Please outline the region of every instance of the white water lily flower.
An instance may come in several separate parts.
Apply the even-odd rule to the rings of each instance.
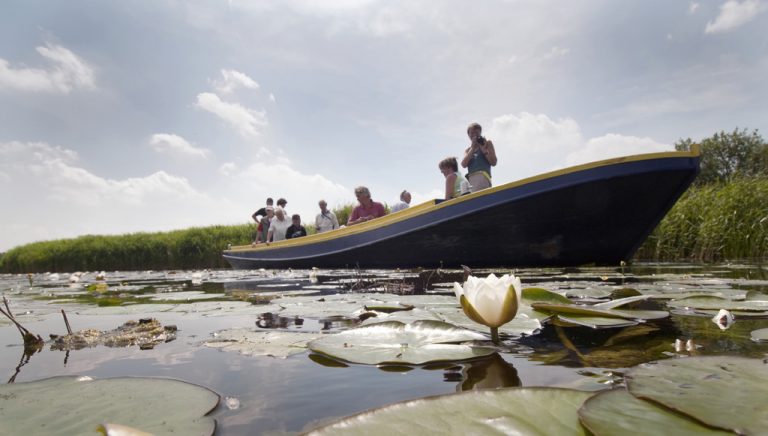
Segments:
[[[729,311],[724,309],[720,309],[720,311],[711,320],[722,330],[726,330],[731,327],[731,326],[735,321],[733,315]]]
[[[517,313],[519,301],[521,301],[521,280],[510,273],[499,278],[491,273],[488,277],[484,278],[469,276],[463,286],[458,283],[454,283],[454,291],[460,303],[465,314],[474,321],[492,328],[496,328],[512,320]]]

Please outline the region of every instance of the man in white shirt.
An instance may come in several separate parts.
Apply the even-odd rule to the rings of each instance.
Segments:
[[[277,207],[274,211],[275,216],[271,220],[268,232],[267,241],[270,242],[274,242],[286,239],[286,230],[292,225],[291,220],[287,219],[284,211],[281,207]]]
[[[400,199],[401,201],[397,203],[392,207],[391,212],[393,213],[402,210],[407,209],[410,205],[411,198],[411,194],[405,189],[400,195]]]
[[[327,209],[327,204],[324,200],[320,200],[318,204],[320,208],[320,213],[316,216],[315,223],[317,233],[321,233],[335,229],[339,229],[339,224],[337,218],[333,212]]]

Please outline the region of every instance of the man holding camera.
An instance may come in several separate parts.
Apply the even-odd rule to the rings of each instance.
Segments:
[[[497,159],[494,147],[492,141],[485,139],[482,135],[482,127],[477,123],[473,123],[468,126],[467,133],[471,142],[470,147],[466,149],[464,157],[461,162],[461,166],[468,169],[467,179],[470,185],[470,191],[474,192],[491,187],[491,167],[497,165]]]

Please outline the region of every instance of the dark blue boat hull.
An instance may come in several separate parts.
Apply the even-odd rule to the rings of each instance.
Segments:
[[[690,184],[698,172],[699,158],[695,155],[636,160],[600,165],[579,170],[561,172],[526,183],[505,185],[429,207],[405,219],[382,218],[382,224],[363,232],[336,231],[337,237],[307,238],[303,244],[283,246],[279,243],[265,249],[238,248],[226,251],[223,256],[235,268],[365,268],[458,267],[462,264],[477,267],[572,266],[589,264],[614,265],[630,260],[636,250]]]

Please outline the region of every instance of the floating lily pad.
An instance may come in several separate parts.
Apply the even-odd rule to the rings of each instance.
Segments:
[[[309,348],[313,351],[325,354],[334,358],[356,363],[369,364],[393,363],[398,364],[423,364],[431,362],[465,360],[490,355],[496,352],[495,348],[457,343],[476,340],[488,340],[487,336],[442,322],[425,320],[406,324],[396,321],[383,322],[359,327],[323,337],[309,343]]]
[[[514,336],[527,335],[531,335],[539,331],[542,327],[542,323],[538,318],[530,316],[527,312],[533,312],[531,309],[526,310],[520,310],[514,319],[507,323],[499,327],[498,332],[504,334]],[[489,327],[477,323],[468,318],[461,309],[452,308],[437,311],[433,311],[440,319],[451,324],[473,330],[484,332],[489,332]]]
[[[761,312],[768,311],[768,301],[757,300],[735,301],[723,298],[713,297],[690,297],[671,301],[666,304],[670,307],[677,308],[688,308],[706,310],[718,310],[723,309],[731,311],[757,311]]]
[[[593,329],[610,328],[618,328],[638,325],[637,321],[625,319],[626,318],[612,318],[573,314],[556,314],[550,321],[552,324],[564,327],[588,327]]]
[[[535,303],[531,306],[536,310],[555,314],[578,315],[595,317],[610,318],[639,319],[643,320],[658,319],[668,317],[669,313],[665,311],[633,310],[603,309],[590,306],[571,304],[561,304]]]
[[[630,394],[624,389],[617,389],[600,393],[585,401],[578,413],[582,424],[586,427],[596,436],[606,435],[635,434],[641,429],[643,434],[667,434],[696,436],[701,435],[727,435],[732,433],[709,428],[691,419],[668,410],[651,402],[639,399]]]
[[[751,337],[753,341],[760,342],[764,342],[768,341],[768,328],[765,328],[761,329],[755,330],[751,332]]]
[[[762,434],[768,426],[768,404],[764,399],[768,398],[768,364],[761,359],[717,356],[718,357],[695,357],[671,359],[641,366],[634,369],[627,375],[627,386],[630,393],[637,397],[654,401],[676,411],[686,414],[701,422],[714,427],[735,431],[741,434]]]
[[[566,297],[560,294],[541,288],[524,288],[521,292],[521,301],[529,305],[536,302],[563,304],[571,304],[572,302]]]
[[[593,393],[567,389],[549,388],[510,388],[506,389],[471,391],[462,393],[430,397],[397,403],[351,416],[309,432],[310,435],[413,434],[514,434],[537,435],[586,435],[585,431],[578,421],[577,409]]]
[[[205,388],[177,380],[154,378],[138,378],[126,377],[95,380],[80,377],[66,376],[31,382],[0,385],[0,420],[3,434],[40,434],[55,435],[94,434],[96,428],[103,422],[117,423],[155,434],[182,434],[211,435],[215,429],[215,420],[205,415],[218,405],[219,395]]]
[[[204,346],[221,349],[225,351],[235,351],[244,355],[257,356],[269,356],[283,358],[306,351],[308,342],[322,336],[318,334],[277,331],[255,331],[244,327],[217,332],[215,338],[205,341]]]
[[[640,295],[638,296],[632,296],[620,298],[605,302],[597,303],[592,307],[603,309],[616,309],[633,304],[634,303],[647,300],[652,296],[648,295]]]

